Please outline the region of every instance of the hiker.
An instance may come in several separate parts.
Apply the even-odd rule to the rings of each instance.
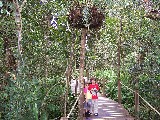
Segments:
[[[90,79],[91,83],[88,88],[89,91],[90,89],[92,96],[92,100],[91,113],[94,113],[95,116],[98,116],[98,95],[97,94],[99,90],[99,86],[96,82],[96,79],[94,78],[92,78]]]
[[[85,107],[85,116],[88,117],[89,117],[91,112],[89,111],[91,111],[92,99],[92,95],[90,91],[89,89],[88,91],[89,83],[86,83],[85,86],[84,90],[85,100],[84,109]]]

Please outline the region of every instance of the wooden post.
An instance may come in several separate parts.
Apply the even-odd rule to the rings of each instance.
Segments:
[[[135,91],[135,110],[136,120],[139,120],[139,95],[138,97],[139,90],[137,88]]]
[[[75,96],[77,96],[78,92],[77,93],[78,89],[77,91],[78,87],[78,80],[76,79],[75,92]]]
[[[121,16],[120,23],[120,36],[119,34],[120,38],[119,36],[118,47],[118,77],[117,75],[118,81],[118,102],[120,105],[122,100],[120,99],[122,99],[121,96],[121,85],[120,81],[121,83],[120,76],[120,67],[121,63],[120,65],[121,61],[121,53],[120,55],[121,49],[121,40],[122,26],[122,18]]]
[[[69,88],[68,83],[68,75],[67,73],[66,82],[66,89],[64,97],[65,98],[64,105],[64,117],[68,116],[67,115],[67,108],[68,96],[68,86]]]
[[[83,107],[84,95],[83,91],[84,85],[83,75],[84,73],[85,59],[84,61],[85,57],[85,47],[86,41],[87,29],[86,28],[82,28],[81,39],[81,43],[80,58],[80,62],[79,75],[79,79],[80,87],[79,85],[80,89],[80,92],[82,92],[81,96],[80,94],[79,107],[79,115],[78,120],[82,120],[83,116]]]
[[[120,105],[122,101],[121,94],[121,86],[120,79],[118,79],[118,102]]]
[[[105,94],[105,81],[107,80],[103,79],[102,78],[103,83],[102,94],[105,98],[106,95]]]
[[[67,116],[66,112],[67,114],[67,96],[68,98],[67,94],[67,92],[64,97],[65,97],[64,108],[64,114],[65,118]]]

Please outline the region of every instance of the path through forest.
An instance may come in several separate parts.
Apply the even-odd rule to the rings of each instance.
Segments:
[[[105,97],[99,96],[98,107],[98,109],[99,115],[97,116],[92,115],[91,117],[86,119],[87,120],[134,120],[134,118],[130,115],[129,114],[127,110],[120,104],[119,104],[116,102],[110,99]]]

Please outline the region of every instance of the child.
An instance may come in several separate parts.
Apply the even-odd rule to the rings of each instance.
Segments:
[[[90,91],[88,89],[89,83],[86,83],[84,90],[85,100],[85,105],[84,106],[86,110],[85,112],[85,116],[88,117],[90,116],[91,107],[92,101],[92,95]]]
[[[88,90],[90,90],[92,95],[92,104],[91,108],[93,111],[95,116],[98,116],[98,97],[97,92],[98,94],[99,87],[95,80],[95,78],[93,78],[89,79],[91,80],[91,84],[89,85]]]

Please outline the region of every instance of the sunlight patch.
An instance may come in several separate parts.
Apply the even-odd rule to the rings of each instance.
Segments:
[[[123,115],[123,113],[118,113],[114,112],[116,113],[109,113],[113,115],[113,114],[116,115]]]
[[[102,117],[105,118],[116,118],[114,117],[109,116],[107,117]]]
[[[118,112],[116,111],[106,111],[109,112]]]
[[[109,110],[111,109],[109,109],[102,109],[106,111]],[[116,111],[115,110],[115,112],[116,112]]]
[[[124,116],[125,115],[110,115],[116,117]]]

